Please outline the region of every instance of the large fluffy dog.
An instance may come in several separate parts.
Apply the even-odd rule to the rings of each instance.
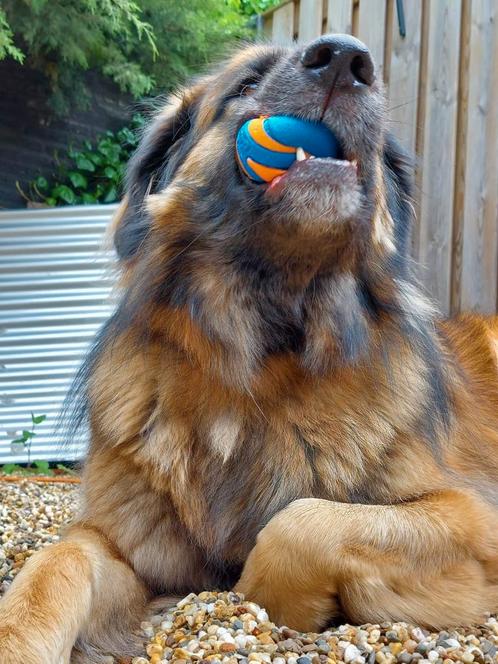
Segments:
[[[115,227],[115,243],[122,265],[124,294],[115,314],[103,330],[81,376],[81,390],[91,429],[91,444],[85,468],[83,509],[63,541],[32,557],[1,604],[0,663],[49,664],[68,661],[74,642],[89,661],[97,662],[97,653],[130,649],[120,635],[129,631],[151,595],[233,585],[267,607],[274,621],[314,631],[335,618],[358,622],[402,619],[436,627],[475,620],[486,610],[498,610],[498,321],[470,317],[440,323],[412,280],[407,253],[411,215],[409,168],[385,128],[386,104],[367,49],[353,38],[328,36],[299,51],[257,46],[240,52],[226,65],[176,96],[153,121],[129,169],[127,196]],[[237,129],[248,117],[278,113],[325,122],[339,139],[345,160],[319,159],[298,162],[273,186],[252,184],[239,170],[233,153]]]

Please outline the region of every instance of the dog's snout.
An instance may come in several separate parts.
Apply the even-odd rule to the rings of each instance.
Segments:
[[[316,73],[327,84],[334,84],[343,87],[371,86],[375,80],[375,67],[368,48],[359,40],[349,35],[335,34],[322,36],[307,46],[301,54],[301,63],[307,69]]]

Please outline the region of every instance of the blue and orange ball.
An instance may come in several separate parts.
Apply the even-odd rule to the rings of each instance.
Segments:
[[[284,174],[296,159],[297,148],[301,147],[308,156],[338,158],[340,151],[339,145],[334,135],[324,124],[301,119],[289,116],[260,116],[244,123],[238,131],[236,141],[236,152],[238,161],[243,172],[252,180],[260,183],[272,181],[275,177]]]

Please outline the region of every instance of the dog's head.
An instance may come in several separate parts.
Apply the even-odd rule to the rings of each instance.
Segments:
[[[143,316],[153,315],[156,322],[160,311],[183,311],[213,343],[223,338],[225,346],[245,344],[252,363],[272,352],[302,353],[304,366],[321,370],[330,365],[317,355],[355,359],[367,346],[370,326],[388,306],[395,310],[391,295],[403,274],[411,216],[410,181],[404,156],[386,130],[385,97],[367,46],[350,36],[329,34],[302,48],[286,49],[269,46],[253,46],[240,51],[225,64],[174,96],[151,123],[129,168],[126,195],[116,227],[115,245],[129,278],[128,311],[133,300]],[[324,123],[338,139],[342,159],[315,159],[296,162],[277,183],[258,184],[248,179],[240,169],[235,154],[236,132],[247,119],[262,115],[287,115]],[[152,307],[146,315],[145,301]]]

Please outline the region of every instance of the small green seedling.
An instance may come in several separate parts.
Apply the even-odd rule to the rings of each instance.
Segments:
[[[31,467],[31,446],[33,438],[36,436],[35,430],[37,425],[43,423],[46,419],[46,415],[40,415],[36,416],[31,412],[31,417],[32,425],[30,429],[23,430],[20,436],[11,441],[11,452],[14,454],[18,454],[27,450],[28,460],[28,467]],[[6,466],[10,466],[12,464],[6,464]],[[36,462],[40,464],[45,462]],[[4,473],[5,472],[5,465],[4,468]]]

